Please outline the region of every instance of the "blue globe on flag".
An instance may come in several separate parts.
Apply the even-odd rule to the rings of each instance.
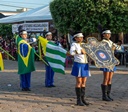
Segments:
[[[97,57],[100,61],[106,61],[110,59],[110,56],[105,52],[101,50],[97,50],[95,53]]]

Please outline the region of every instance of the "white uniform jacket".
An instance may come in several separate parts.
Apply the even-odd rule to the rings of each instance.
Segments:
[[[82,54],[81,52],[82,46],[81,48],[80,43],[72,43],[70,50],[70,53],[73,57],[74,55],[74,62],[83,63],[88,63],[87,59],[87,55],[86,54]]]
[[[115,46],[116,50],[122,50],[121,46],[118,45],[114,43],[110,40],[103,39],[102,41],[105,42],[107,42],[110,48],[112,48],[112,46]]]

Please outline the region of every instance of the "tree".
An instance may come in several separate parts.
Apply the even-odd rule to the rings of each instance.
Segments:
[[[10,39],[11,38],[13,34],[12,33],[12,25],[10,24],[0,24],[0,35],[2,35],[2,37],[8,37]]]
[[[70,31],[75,31],[73,32],[80,31],[84,33],[94,33],[98,32],[98,28],[97,28],[99,24],[105,28],[110,28],[113,33],[124,32],[128,32],[128,9],[127,5],[122,1],[124,0],[53,0],[50,4],[50,9],[53,19],[55,26],[58,30],[60,32],[63,34],[70,33]]]

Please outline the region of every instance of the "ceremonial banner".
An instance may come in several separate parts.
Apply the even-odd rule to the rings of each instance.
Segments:
[[[88,37],[87,39],[87,43],[83,44],[82,45],[82,46],[86,51],[89,56],[95,63],[96,67],[101,68],[107,68],[111,70],[113,70],[114,66],[119,64],[119,61],[116,57],[115,59],[114,53],[110,47],[109,46],[107,42],[101,42],[103,41],[99,42],[95,37]]]
[[[0,71],[4,69],[3,58],[2,59],[2,54],[0,52]]]
[[[61,47],[59,46],[58,46],[52,42],[50,42],[44,38],[40,36],[39,35],[38,39],[43,49],[43,52],[45,57],[48,62],[48,63],[51,67],[54,72],[56,72],[60,73],[65,74],[65,68],[64,68],[66,56],[67,51]]]
[[[24,40],[20,37],[17,37],[16,40],[17,44],[16,42],[18,50],[18,74],[23,74],[28,73],[34,71],[35,71],[35,67],[34,62],[35,61],[34,58],[35,60],[34,56],[34,52],[35,52],[33,48],[32,50],[32,47]]]

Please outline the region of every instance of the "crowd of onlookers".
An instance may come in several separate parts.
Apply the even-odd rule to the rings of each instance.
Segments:
[[[15,38],[10,38],[12,39],[2,37],[1,35],[0,37],[0,47],[3,49],[11,55],[17,60],[17,49],[15,41]],[[70,47],[67,40],[66,36],[63,36],[58,39],[57,37],[52,38],[55,39],[53,40],[60,43],[64,49],[69,50],[69,46]],[[7,59],[7,60],[11,59],[2,49],[0,52],[2,53],[3,59]],[[34,45],[33,43],[32,46],[35,50],[38,55],[38,45],[37,41]],[[37,61],[40,59],[36,56],[35,55],[35,60]]]
[[[0,37],[0,47],[3,49],[15,58],[16,61],[17,59],[17,49],[15,41],[15,38],[10,38],[12,39],[6,38],[3,37],[3,39],[1,35]],[[68,51],[70,49],[70,45],[68,41],[68,39],[66,35],[64,35],[59,38],[55,37],[57,36],[53,37],[54,41],[59,42],[62,46],[62,47]],[[66,66],[68,66],[72,64],[72,57],[71,56],[67,56],[66,61]],[[7,60],[11,59],[2,49],[0,52],[2,53],[3,59],[7,59]],[[35,50],[37,54],[39,54],[38,49],[38,43],[34,43],[36,44],[32,44],[32,46]],[[121,58],[122,54],[117,54],[115,55],[121,62]],[[35,54],[35,61],[39,61],[39,56],[38,58]]]
[[[5,52],[5,51],[12,55],[16,60],[17,58],[17,50],[15,42],[15,39],[13,38],[10,39],[6,38],[2,38],[0,35],[0,47],[6,51],[1,50],[1,52],[4,60],[5,59],[10,59],[10,58]]]

